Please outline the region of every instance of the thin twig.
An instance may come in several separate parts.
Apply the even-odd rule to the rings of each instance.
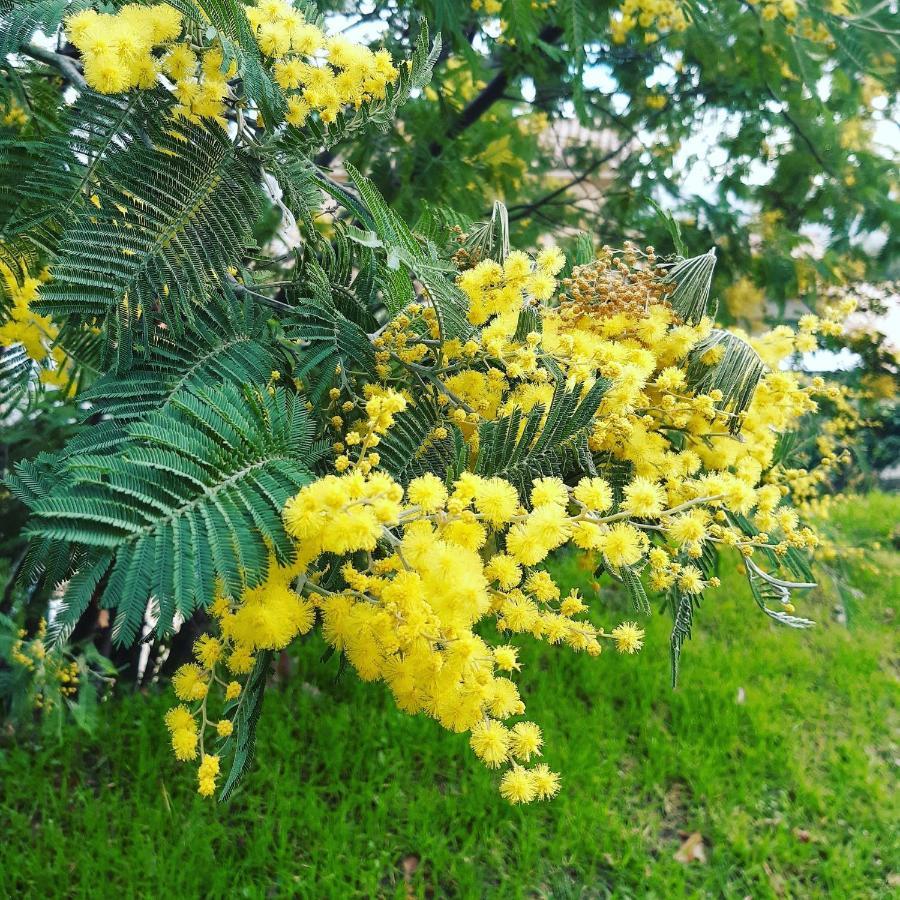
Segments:
[[[473,408],[454,393],[434,374],[430,368],[402,360],[397,354],[391,354],[392,358],[411,371],[433,384],[437,389],[448,397],[454,404],[463,409],[468,413],[474,412]]]
[[[239,294],[247,294],[255,299],[272,308],[284,312],[296,312],[294,307],[273,298],[264,295],[250,288],[246,285],[228,275],[227,282],[232,290]]]

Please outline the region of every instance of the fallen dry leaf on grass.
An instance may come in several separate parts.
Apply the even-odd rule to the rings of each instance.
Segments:
[[[414,898],[416,895],[413,886],[413,876],[419,867],[420,861],[420,857],[416,854],[412,853],[404,857],[401,863],[407,898]]]
[[[679,849],[674,855],[675,860],[684,864],[689,864],[693,862],[706,863],[707,859],[706,848],[703,840],[703,836],[698,832],[694,832],[685,838]]]
[[[764,861],[763,868],[768,878],[771,889],[776,895],[780,897],[784,895],[786,891],[786,883],[784,877],[780,874],[774,871],[768,863]]]

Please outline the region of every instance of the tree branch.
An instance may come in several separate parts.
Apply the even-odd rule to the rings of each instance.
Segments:
[[[33,44],[22,44],[19,50],[22,54],[47,64],[57,69],[68,82],[79,89],[83,89],[88,85],[75,60],[68,56],[48,50]]]
[[[267,296],[256,291],[229,275],[226,279],[230,289],[237,294],[245,294],[277,311],[292,313],[296,312],[296,308],[288,304]],[[259,285],[262,287],[268,286],[266,285]]]
[[[781,107],[779,113],[788,124],[793,132],[805,143],[811,154],[823,171],[834,179],[840,180],[831,167],[821,154],[815,144],[788,110],[789,105],[787,101],[779,98],[770,85],[765,83],[766,91],[775,103]]]
[[[441,155],[449,142],[453,141],[479,120],[496,102],[503,98],[512,76],[520,66],[515,65],[508,68],[502,68],[486,86],[461,112],[452,122],[442,137],[431,142],[429,150],[432,159]],[[545,26],[538,36],[538,41],[549,44],[555,43],[563,35],[563,30],[558,26]]]
[[[511,220],[518,220],[537,210],[541,207],[551,202],[571,188],[585,181],[604,164],[620,154],[630,141],[629,137],[620,143],[617,147],[593,161],[582,173],[563,185],[539,199],[531,203],[514,205],[508,208]]]

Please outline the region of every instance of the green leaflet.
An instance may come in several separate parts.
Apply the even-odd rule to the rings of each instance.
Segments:
[[[458,455],[461,449],[462,437],[455,427],[448,427],[448,437],[439,440],[428,437],[441,420],[439,408],[423,393],[416,405],[409,407],[395,416],[395,423],[381,439],[379,450],[381,459],[380,466],[390,473],[398,482],[406,486],[411,479],[428,472],[435,472],[440,478],[449,471],[455,472]]]
[[[39,382],[37,381],[38,367],[27,355],[21,344],[0,348],[0,418],[4,419],[15,409],[27,409],[33,397],[39,389]]]
[[[447,242],[449,230],[455,226],[466,232],[471,230],[474,226],[471,218],[442,205],[422,200],[419,217],[413,229],[435,243]]]
[[[718,409],[732,413],[728,428],[735,435],[740,429],[742,422],[741,415],[749,406],[760,379],[767,370],[760,357],[750,345],[732,333],[719,329],[714,329],[694,347],[688,357],[686,377],[689,385],[698,393],[707,393],[715,389],[722,391],[723,397],[716,405]],[[719,347],[724,351],[721,359],[713,365],[704,364],[703,358],[706,353]]]
[[[674,288],[668,299],[677,313],[689,324],[698,324],[706,313],[716,261],[715,250],[711,249],[708,253],[678,262],[668,271],[665,281],[672,284]]]
[[[684,256],[687,252],[687,248],[684,242],[679,222],[668,212],[662,209],[662,207],[651,198],[649,202],[666,228],[673,243],[677,255]]]
[[[9,206],[9,217],[3,228],[4,235],[22,235],[37,247],[55,253],[62,232],[71,222],[72,216],[87,208],[93,215],[98,211],[89,204],[89,197],[96,192],[104,177],[106,161],[141,138],[141,124],[149,117],[162,115],[168,101],[163,90],[137,92],[125,98],[100,94],[86,87],[60,117],[58,129],[41,144],[29,170],[23,172]]]
[[[578,233],[575,241],[570,260],[566,260],[568,264],[565,271],[570,273],[572,268],[576,266],[586,265],[592,262],[595,258],[594,242],[590,235],[583,231]]]
[[[163,331],[148,349],[147,360],[123,375],[106,374],[79,398],[92,404],[91,415],[99,412],[120,431],[129,422],[145,416],[155,409],[166,409],[181,393],[196,391],[210,384],[266,384],[273,370],[281,371],[290,364],[290,357],[283,346],[275,342],[269,328],[267,313],[246,297],[242,303],[227,289],[223,294],[212,297],[208,305],[198,310],[193,328],[176,342]],[[95,434],[86,434],[76,448],[81,452],[94,445]]]
[[[222,749],[224,755],[233,754],[229,773],[219,793],[219,802],[224,802],[229,798],[243,775],[252,762],[255,753],[256,729],[261,713],[267,677],[271,666],[273,655],[271,651],[262,651],[257,654],[254,667],[243,687],[232,719],[234,730]]]
[[[505,205],[499,201],[495,201],[492,208],[491,221],[473,226],[469,231],[466,238],[465,247],[475,261],[489,257],[503,264],[510,252],[509,221],[508,211]]]
[[[134,348],[146,353],[160,322],[178,339],[195,318],[195,305],[209,297],[224,272],[254,243],[250,232],[261,201],[250,159],[237,151],[223,132],[215,126],[184,125],[158,135],[152,150],[137,142],[107,159],[104,181],[96,187],[100,209],[91,206],[77,215],[62,235],[52,281],[42,292],[39,309],[61,317],[106,318],[108,327],[107,340],[119,374],[132,367]]]
[[[806,583],[794,582],[780,579],[766,572],[750,558],[745,563],[747,571],[747,577],[751,592],[760,609],[768,616],[781,624],[796,628],[808,628],[815,624],[811,620],[794,616],[783,610],[770,608],[769,603],[785,604],[789,602],[792,590],[805,590],[817,587],[813,582]]]
[[[303,399],[279,389],[271,393],[227,385],[182,393],[167,406],[129,424],[116,452],[104,454],[81,453],[65,457],[53,486],[30,466],[17,467],[18,493],[32,510],[31,531],[37,540],[83,548],[88,555],[75,568],[87,588],[98,581],[97,569],[109,570],[102,605],[118,609],[113,636],[119,644],[132,643],[143,621],[148,599],[154,597],[159,607],[158,632],[166,631],[176,611],[186,616],[209,602],[218,577],[233,594],[265,577],[271,550],[282,563],[292,558],[293,548],[282,527],[281,510],[287,499],[312,478],[310,468],[316,457]]]
[[[433,301],[444,338],[451,338],[463,334],[467,327],[466,316],[466,298],[449,277],[455,269],[432,252],[424,248],[414,236],[408,227],[388,205],[370,180],[348,163],[347,170],[373,222],[373,229],[384,245],[387,255],[387,269],[400,270],[401,265],[413,276],[421,281]]]
[[[624,567],[618,571],[637,612],[643,615],[650,615],[652,612],[646,592],[641,581],[639,572],[630,567]]]
[[[87,553],[80,561],[76,570],[68,582],[60,606],[48,632],[48,641],[51,646],[65,645],[77,623],[86,610],[101,580],[107,572],[113,558],[112,552],[104,548]]]
[[[581,75],[584,69],[586,58],[585,46],[587,42],[586,38],[590,24],[587,5],[583,0],[564,0],[559,6],[559,12],[568,49],[573,58],[574,66],[578,76],[573,83],[573,97],[575,109],[580,121],[588,122],[588,115],[585,105],[585,90]]]
[[[582,397],[577,390],[567,390],[563,381],[559,382],[548,408],[537,406],[526,414],[517,408],[511,415],[492,421],[483,422],[479,427],[479,448],[474,467],[475,473],[486,476],[497,476],[510,480],[523,494],[527,491],[533,479],[540,476],[561,475],[583,461],[586,448],[579,448],[578,438],[590,425],[609,383],[601,378]]]
[[[0,58],[5,58],[7,54],[15,52],[24,43],[28,42],[38,29],[50,34],[54,32],[65,15],[69,15],[89,4],[80,0],[73,2],[69,0],[35,0],[35,2],[21,2],[21,0],[3,0],[0,4]]]
[[[673,628],[670,639],[670,653],[672,688],[676,687],[679,673],[681,652],[684,642],[691,637],[695,605],[699,606],[701,597],[682,592],[675,588],[671,588],[667,596],[668,601],[674,612],[674,619]]]
[[[312,257],[305,267],[305,293],[311,295],[300,300],[296,306],[297,334],[309,345],[297,374],[311,384],[310,396],[315,403],[332,384],[336,367],[358,368],[368,371],[374,370],[374,351],[367,334],[356,322],[352,321],[339,310],[334,301],[332,281],[316,260]]]

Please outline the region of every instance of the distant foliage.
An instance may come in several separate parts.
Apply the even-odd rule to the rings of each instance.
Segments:
[[[789,301],[800,299],[815,312],[830,285],[897,277],[898,219],[891,142],[896,140],[899,38],[895,5],[874,0],[618,0],[383,0],[373,16],[358,15],[356,4],[329,0],[327,8],[343,13],[364,35],[377,19],[379,33],[394,53],[406,53],[417,16],[427,14],[444,39],[433,85],[399,112],[403,128],[345,149],[352,162],[367,171],[395,208],[414,222],[424,201],[480,222],[495,198],[506,200],[513,233],[522,246],[583,229],[616,246],[637,233],[656,246],[669,246],[668,230],[648,199],[669,209],[691,248],[716,247],[719,260],[715,285],[719,298],[741,277],[758,290],[761,302],[733,317],[743,325],[795,309]]]

